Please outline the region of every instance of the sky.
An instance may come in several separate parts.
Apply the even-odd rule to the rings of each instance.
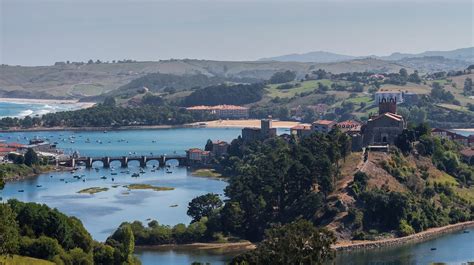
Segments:
[[[473,17],[474,9],[472,0],[377,0],[338,0],[334,1],[270,0],[195,0],[189,1],[175,0],[0,0],[0,63],[14,65],[50,65],[58,61],[86,61],[90,59],[106,61],[125,59],[153,61],[172,58],[179,59],[183,58],[242,61],[293,53],[301,53],[313,51],[326,51],[350,55],[386,55],[396,52],[416,53],[428,50],[448,50],[474,46]]]

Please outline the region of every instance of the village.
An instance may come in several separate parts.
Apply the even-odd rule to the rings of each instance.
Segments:
[[[397,114],[397,105],[403,103],[416,103],[417,99],[417,95],[412,93],[406,93],[399,91],[380,91],[375,94],[375,102],[378,102],[378,114],[370,116],[366,123],[353,120],[338,121],[319,119],[310,124],[300,124],[290,128],[290,134],[284,133],[278,136],[288,140],[292,137],[303,138],[315,132],[325,134],[336,128],[350,136],[352,141],[351,151],[359,151],[363,150],[388,152],[398,136],[407,128],[407,123],[402,115]],[[461,151],[462,159],[469,164],[474,164],[474,134],[466,136],[449,129],[439,128],[432,128],[431,134],[438,137],[451,140],[461,145],[464,149]],[[204,149],[198,148],[192,148],[187,151],[187,158],[194,164],[209,164],[212,159],[225,155],[230,143],[218,139]],[[220,105],[218,106],[198,106],[187,108],[190,111],[208,112],[222,119],[244,119],[248,118],[248,108],[239,106],[227,105]],[[277,136],[277,129],[272,126],[273,119],[270,117],[267,119],[261,119],[260,123],[260,127],[247,127],[242,129],[241,135],[243,142],[252,142],[258,140],[263,140]],[[318,108],[324,108],[324,106],[318,106]]]

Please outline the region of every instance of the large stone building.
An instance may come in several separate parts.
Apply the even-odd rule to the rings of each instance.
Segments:
[[[375,145],[381,145],[394,144],[396,137],[401,134],[406,127],[406,123],[403,117],[397,114],[397,101],[394,99],[387,100],[383,98],[379,103],[379,114],[375,116],[370,117],[366,124],[361,128],[362,138],[362,146]]]
[[[242,129],[242,139],[247,142],[249,142],[257,140],[262,140],[274,137],[278,134],[277,133],[276,128],[272,128],[272,119],[270,118],[268,119],[262,119],[260,128],[247,127]]]

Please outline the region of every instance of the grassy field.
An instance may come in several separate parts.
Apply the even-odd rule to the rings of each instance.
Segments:
[[[79,191],[77,193],[85,194],[89,194],[91,195],[96,193],[103,192],[108,190],[108,188],[92,187],[91,188],[87,188]]]
[[[451,82],[447,82],[447,80],[443,80],[444,88],[448,91],[450,91],[454,95],[456,99],[460,101],[463,106],[467,105],[469,103],[474,104],[474,99],[471,99],[463,95],[463,91],[465,79],[469,77],[474,80],[474,74],[469,74],[467,75],[458,76],[450,78]]]
[[[458,183],[456,179],[450,175],[446,173],[439,171],[443,174],[436,174],[435,176],[431,175],[430,174],[430,178],[428,181],[432,183],[440,183],[454,185],[454,186],[458,185]]]
[[[322,83],[322,84],[330,87],[332,83],[332,81],[325,79],[321,80],[315,80],[305,81],[300,83],[301,85],[300,87],[296,87],[289,89],[277,89],[277,87],[283,85],[281,84],[274,84],[270,85],[267,87],[267,91],[269,92],[268,96],[272,98],[278,97],[282,98],[286,98],[295,96],[295,94],[299,93],[311,92],[315,90],[318,86],[318,83]]]
[[[384,90],[388,91],[392,90],[399,91],[406,91],[415,93],[420,94],[429,94],[431,90],[431,89],[428,85],[411,83],[408,83],[404,86],[395,85],[389,84],[385,84],[381,86],[380,90]]]
[[[474,187],[466,188],[462,188],[456,187],[458,188],[455,188],[456,193],[461,197],[468,200],[469,201],[474,204]]]
[[[222,178],[223,176],[219,173],[217,172],[213,169],[198,169],[192,172],[193,177],[194,176],[202,177],[217,178]]]
[[[101,94],[110,91],[106,87],[101,84],[78,84],[73,86],[69,92],[69,94],[73,95],[86,96],[92,96],[99,95]]]
[[[462,106],[451,104],[441,103],[436,105],[438,106],[446,109],[458,111],[468,112],[470,111],[466,108],[468,107]]]
[[[146,190],[161,191],[165,191],[174,190],[174,188],[170,187],[165,187],[155,186],[147,184],[129,184],[131,185],[123,186],[131,190]]]
[[[0,264],[5,265],[54,265],[54,263],[49,261],[28,257],[13,255],[15,256],[10,257],[0,256]]]

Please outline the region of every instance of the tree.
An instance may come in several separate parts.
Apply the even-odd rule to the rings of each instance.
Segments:
[[[412,143],[415,139],[415,135],[414,131],[405,129],[400,135],[399,134],[395,140],[395,145],[405,154],[410,152],[412,148]]]
[[[0,203],[0,256],[12,254],[17,254],[19,247],[19,232],[18,225],[16,221],[16,216],[8,204]]]
[[[418,85],[421,81],[421,78],[420,78],[417,70],[416,70],[411,74],[409,75],[408,80],[409,82],[418,83]]]
[[[272,75],[269,80],[269,83],[272,84],[276,84],[290,82],[296,79],[296,73],[288,70],[287,71],[281,72],[277,72]]]
[[[405,68],[401,68],[399,71],[400,76],[402,80],[407,80],[408,78],[408,74],[406,69]]]
[[[52,260],[54,256],[55,256],[61,253],[62,249],[60,245],[57,240],[50,237],[45,236],[41,236],[36,239],[32,239],[25,237],[22,238],[21,243],[20,253],[21,255],[33,257],[41,259]]]
[[[336,239],[332,232],[325,229],[318,229],[310,222],[306,220],[299,220],[289,224],[267,230],[265,234],[265,239],[258,245],[256,249],[238,256],[232,260],[231,264],[273,264],[278,265],[295,264],[308,265],[325,264],[325,262],[334,258],[334,252],[331,248],[331,244],[335,243]]]
[[[193,199],[189,202],[187,214],[194,219],[192,222],[197,222],[203,217],[209,217],[215,210],[220,208],[223,204],[218,195],[213,193],[209,193],[204,195],[199,196]]]
[[[472,79],[468,77],[468,78],[465,79],[464,86],[464,93],[466,96],[470,96],[472,93],[473,88],[473,84]]]
[[[134,236],[133,231],[130,224],[123,224],[106,240],[106,244],[111,246],[115,248],[115,252],[114,254],[115,260],[120,260],[125,261],[132,264],[134,263],[133,259],[133,255],[135,246],[135,240]]]
[[[26,166],[31,166],[37,164],[38,164],[39,160],[37,153],[31,148],[28,148],[28,149],[24,156],[24,164],[28,165]]]
[[[101,244],[97,244],[94,248],[94,263],[98,265],[103,265],[114,264],[114,248],[108,245]]]
[[[104,106],[115,107],[116,105],[116,101],[114,97],[107,97],[106,99],[105,97],[103,104]]]

